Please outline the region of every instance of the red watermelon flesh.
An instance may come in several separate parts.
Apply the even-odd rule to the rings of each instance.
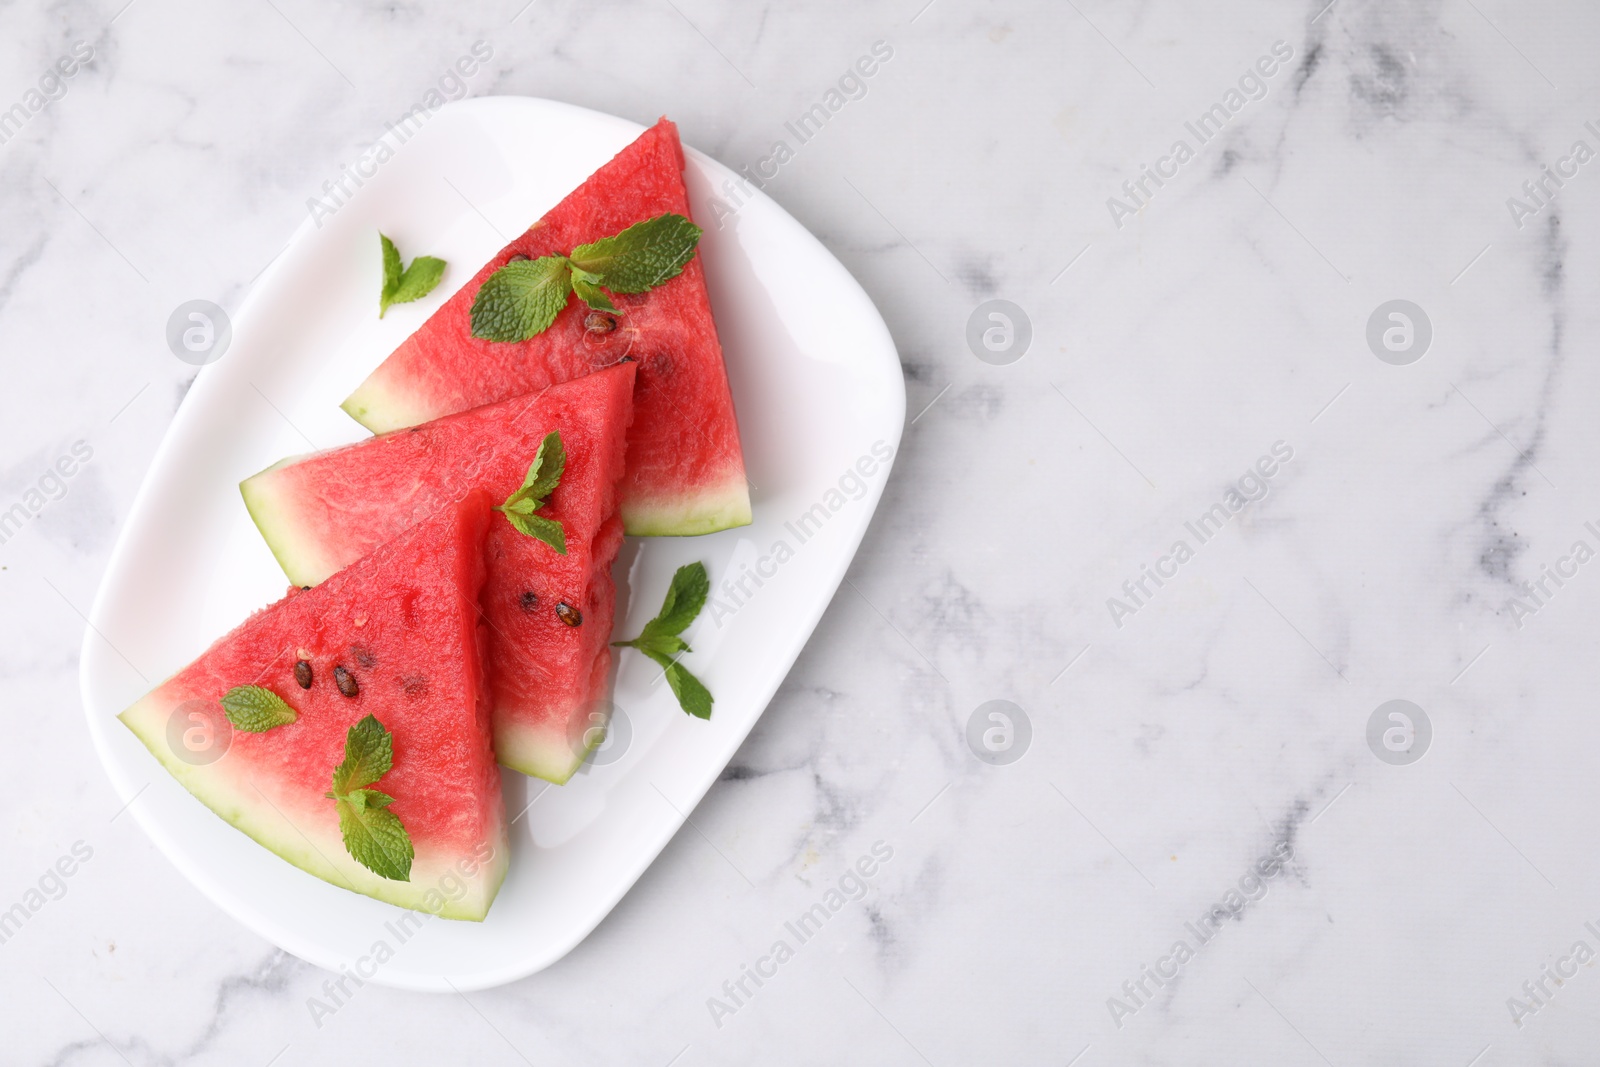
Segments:
[[[586,327],[588,309],[574,297],[549,329],[519,344],[490,342],[471,336],[471,308],[481,283],[515,256],[539,257],[570,252],[575,246],[614,234],[635,223],[668,212],[692,218],[682,174],[684,160],[675,125],[663,118],[500,252],[440,308],[344,402],[344,409],[369,429],[382,433],[567,381],[631,355],[639,364],[635,419],[629,435],[627,475],[622,487],[622,517],[628,533],[637,535],[698,534],[750,523],[751,513],[735,413],[699,253],[678,276],[646,293],[614,297],[623,313],[615,329],[601,333]]]
[[[513,398],[334,450],[285,460],[240,485],[251,515],[293,583],[313,585],[434,508],[476,486],[487,490],[497,505],[521,485],[541,441],[552,430],[560,431],[567,460],[560,483],[538,514],[563,523],[567,554],[518,531],[496,511],[485,544],[488,578],[482,600],[487,622],[496,754],[504,766],[563,783],[601,738],[605,719],[615,592],[609,571],[623,540],[616,507],[634,391],[635,364],[627,362],[528,396]]]
[[[403,907],[474,921],[484,918],[504,876],[509,858],[498,768],[492,750],[489,708],[482,670],[483,629],[476,603],[485,575],[482,547],[490,515],[488,496],[478,492],[437,512],[309,591],[298,590],[255,614],[119,717],[176,779],[225,820],[287,860],[326,881]],[[383,878],[353,860],[344,845],[334,801],[326,797],[350,727],[370,713],[392,734],[393,766],[375,786],[395,798],[391,808],[412,839],[415,856],[407,882]],[[268,688],[297,711],[298,720],[257,734],[231,728],[218,702],[225,692],[242,684]],[[358,686],[352,699],[336,685],[334,667],[345,667]],[[312,686],[305,690],[295,679],[299,659],[310,665]]]

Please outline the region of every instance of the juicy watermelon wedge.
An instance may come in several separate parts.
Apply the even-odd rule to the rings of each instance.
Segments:
[[[751,523],[751,510],[733,404],[699,255],[678,276],[646,293],[614,298],[623,313],[615,328],[605,332],[586,327],[588,309],[574,297],[548,330],[520,343],[496,343],[472,337],[470,311],[480,285],[514,256],[539,257],[570,252],[575,246],[614,234],[637,222],[668,212],[691,217],[683,176],[684,158],[675,125],[663,119],[601,168],[521,236],[505,247],[403,344],[342,404],[346,412],[379,434],[571,380],[630,355],[639,362],[637,408],[628,441],[628,466],[620,497],[625,532],[636,535],[695,535]]]
[[[499,773],[492,751],[488,702],[482,674],[482,632],[476,602],[485,575],[481,548],[490,514],[488,498],[479,492],[438,512],[310,591],[297,590],[251,617],[119,717],[182,785],[233,826],[305,871],[331,883],[403,907],[468,920],[483,920],[503,879],[509,858]],[[343,757],[348,728],[371,713],[392,733],[393,765],[376,786],[395,798],[391,808],[412,839],[415,855],[407,882],[383,878],[356,862],[345,848],[334,801],[324,796]],[[231,689],[244,684],[268,688],[298,712],[297,721],[256,733],[233,729],[217,701]],[[358,688],[354,697],[344,695],[335,681],[335,666],[347,670]],[[297,660],[310,664],[311,687],[305,690],[296,680]]]
[[[558,429],[567,455],[563,477],[539,515],[563,523],[566,555],[516,530],[500,512],[493,515],[485,545],[488,576],[481,603],[488,623],[488,666],[497,757],[507,767],[559,783],[565,782],[604,735],[615,590],[609,571],[623,540],[615,489],[624,469],[626,435],[633,406],[635,364],[627,362],[537,393],[492,404],[323,453],[288,459],[242,482],[241,490],[254,521],[294,584],[316,584],[433,509],[473,488],[484,488],[499,505],[521,484],[545,434]]]

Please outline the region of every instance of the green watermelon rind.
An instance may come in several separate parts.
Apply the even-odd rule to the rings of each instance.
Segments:
[[[509,867],[509,845],[501,825],[501,840],[492,842],[493,857],[469,877],[450,865],[453,858],[428,849],[426,842],[419,842],[410,882],[382,878],[350,858],[336,833],[317,844],[264,797],[253,801],[224,777],[228,756],[210,765],[194,765],[176,758],[166,743],[166,720],[175,702],[162,699],[159,688],[117,716],[167,771],[199,801],[240,832],[298,868],[337,887],[348,888],[394,906],[464,921],[484,921]],[[468,884],[469,890],[453,901],[438,889],[449,874]],[[425,901],[431,893],[444,898],[441,908],[429,908]]]
[[[242,481],[239,488],[250,517],[285,574],[294,585],[305,587],[317,584],[335,569],[327,561],[296,553],[291,546],[298,544],[309,546],[314,543],[313,539],[291,537],[287,528],[294,509],[279,499],[278,480],[273,477],[275,472],[294,465],[307,457],[293,456],[284,459]]]
[[[676,500],[658,499],[648,502],[624,502],[621,511],[625,533],[632,536],[697,536],[752,524],[753,516],[747,485],[743,477],[737,475],[716,486],[705,486]]]
[[[510,729],[496,728],[494,739],[496,757],[501,765],[527,775],[545,780],[557,785],[564,785],[588,758],[591,752],[604,738],[598,737],[591,743],[580,747],[569,743],[560,731],[538,731],[524,728]]]
[[[435,415],[420,409],[408,409],[404,399],[386,390],[380,376],[375,373],[369,377],[341,403],[340,407],[357,422],[375,434],[380,434],[430,421]]]

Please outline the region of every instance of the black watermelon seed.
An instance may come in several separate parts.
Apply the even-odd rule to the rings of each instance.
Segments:
[[[313,682],[313,673],[311,665],[308,661],[302,659],[296,662],[293,671],[295,679],[302,689],[311,689]]]
[[[576,627],[581,625],[583,620],[580,612],[564,602],[559,602],[555,610],[557,617],[565,624],[570,627]]]
[[[353,698],[358,695],[359,687],[355,677],[342,665],[334,667],[334,677],[337,688],[342,695],[348,698]]]
[[[537,594],[532,591],[528,591],[521,594],[519,598],[519,605],[525,613],[533,613],[537,607],[538,599]]]
[[[370,669],[376,665],[376,660],[370,651],[364,647],[360,646],[352,646],[351,651],[359,666]]]

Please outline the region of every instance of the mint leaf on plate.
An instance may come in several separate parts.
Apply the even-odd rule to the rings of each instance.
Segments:
[[[665,676],[681,707],[687,714],[709,721],[714,699],[707,688],[679,661],[653,648],[641,648],[642,652],[663,668]],[[682,651],[689,651],[687,645],[683,645]]]
[[[710,719],[713,702],[711,693],[681,662],[681,655],[693,651],[680,635],[701,612],[709,592],[709,579],[703,563],[697,561],[679,568],[675,573],[658,615],[645,624],[639,637],[626,641],[613,642],[614,646],[635,648],[663,668],[667,680],[684,711],[702,719]]]
[[[383,281],[380,300],[380,319],[390,303],[392,296],[398,289],[403,273],[402,259],[395,243],[380,231],[383,267]]]
[[[380,233],[383,261],[384,280],[380,298],[380,318],[384,317],[390,305],[418,300],[427,295],[437,286],[447,265],[444,260],[429,256],[418,256],[409,267],[403,270],[399,251],[392,240]]]
[[[403,274],[391,303],[401,303],[415,301],[427,295],[437,286],[447,265],[444,260],[429,256],[418,256]]]

